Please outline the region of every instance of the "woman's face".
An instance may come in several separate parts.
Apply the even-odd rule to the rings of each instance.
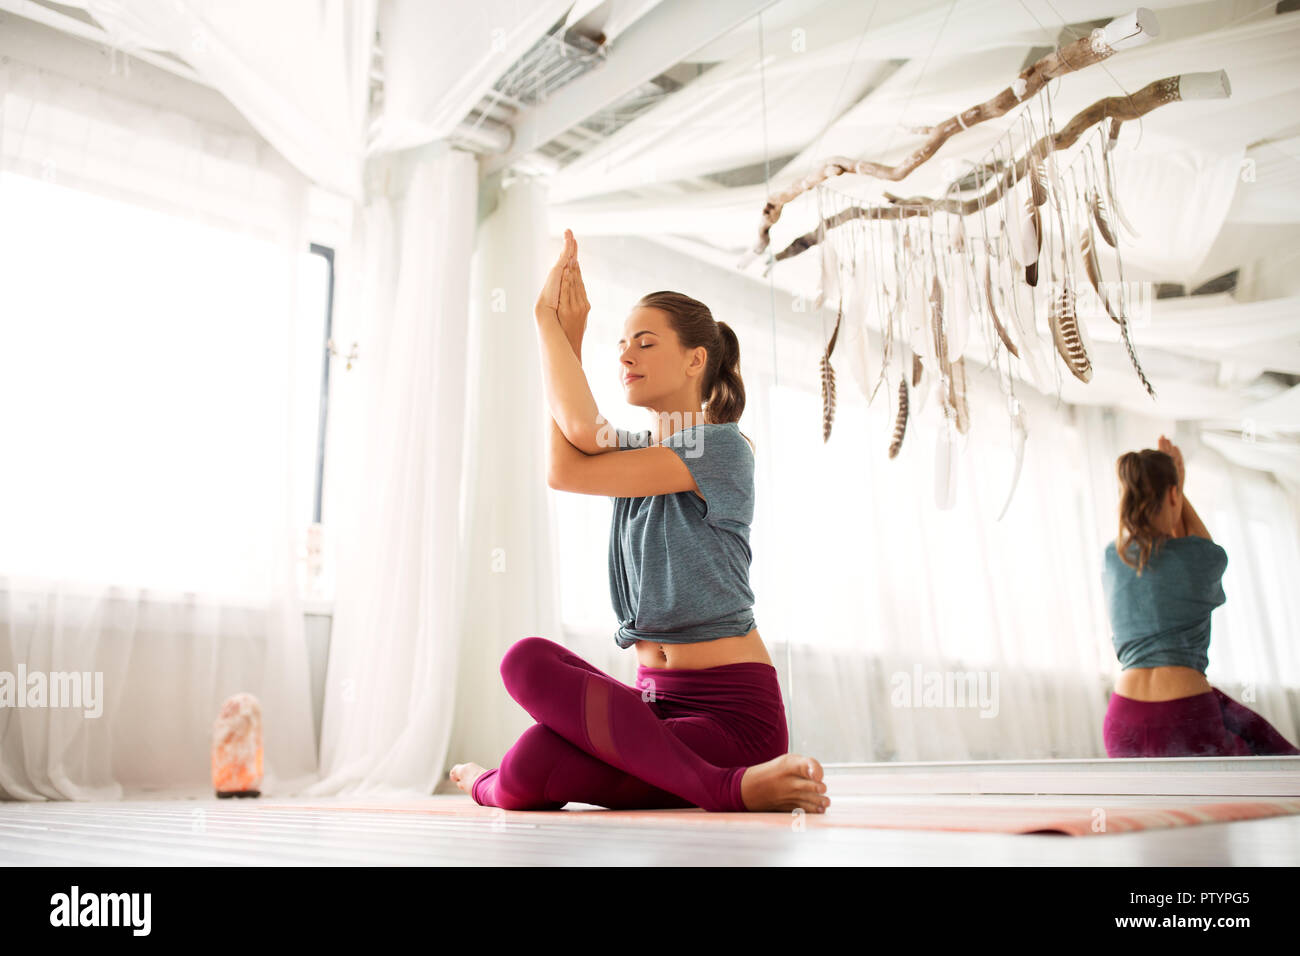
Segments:
[[[694,386],[692,379],[703,371],[704,349],[683,350],[664,312],[650,307],[640,307],[633,310],[624,324],[623,336],[617,344],[620,361],[620,378],[628,404],[642,406],[654,406],[670,398],[675,399]]]

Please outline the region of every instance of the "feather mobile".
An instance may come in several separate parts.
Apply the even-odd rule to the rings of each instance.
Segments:
[[[1086,383],[1092,378],[1092,368],[1086,348],[1080,335],[1078,320],[1075,309],[1075,296],[1066,279],[1060,296],[1054,297],[1047,313],[1057,351],[1071,372],[1077,378]]]
[[[841,302],[834,329],[820,363],[823,404],[823,442],[828,441],[833,422],[835,409],[835,385],[834,372],[830,362],[830,357],[834,349],[837,339],[843,314],[843,307]]]
[[[905,375],[900,377],[900,382],[898,394],[898,409],[892,438],[889,448],[888,454],[891,459],[895,458],[901,448],[908,420],[909,410],[909,399],[907,379]]]

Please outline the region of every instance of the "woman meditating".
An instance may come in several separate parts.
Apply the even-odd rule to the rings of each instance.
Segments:
[[[505,653],[500,670],[508,692],[536,721],[490,771],[470,762],[453,767],[449,776],[480,805],[516,810],[558,810],[571,800],[616,809],[701,808],[710,811],[824,811],[830,802],[819,761],[788,752],[788,727],[778,677],[752,616],[749,531],[753,515],[754,455],[736,423],[745,405],[737,338],[702,303],[675,292],[657,292],[643,297],[628,317],[618,346],[627,401],[651,411],[650,428],[642,433],[613,428],[599,413],[581,366],[581,345],[589,309],[571,232],[566,230],[564,250],[548,277],[534,310],[551,413],[547,482],[552,489],[611,498],[614,507],[609,548],[609,590],[619,622],[616,644],[637,649],[636,688],[623,684],[557,643],[538,636],[523,637]]]
[[[1300,751],[1259,715],[1210,685],[1206,678],[1212,611],[1227,600],[1220,581],[1227,564],[1227,552],[1214,541],[1190,502],[1183,496],[1184,466],[1180,450],[1161,435],[1158,449],[1124,453],[1116,464],[1121,487],[1119,534],[1106,548],[1103,580],[1117,656],[1123,669],[1110,698],[1102,732],[1109,757],[1147,757],[1297,755]]]

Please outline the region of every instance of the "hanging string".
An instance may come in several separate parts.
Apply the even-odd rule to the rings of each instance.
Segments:
[[[758,25],[760,89],[761,101],[765,186],[767,202],[771,200],[770,165],[766,95],[766,61],[764,47],[762,12],[757,15]],[[775,309],[775,293],[773,269],[775,260],[770,244],[766,252],[769,287],[772,350],[772,379],[774,388],[779,386],[777,329]]]

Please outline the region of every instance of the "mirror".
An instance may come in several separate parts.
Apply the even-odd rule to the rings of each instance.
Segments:
[[[1293,215],[1278,213],[1267,233],[1252,224],[1294,190],[1295,157],[1266,145],[1284,119],[1231,99],[1212,77],[1187,75],[1182,97],[1216,100],[1182,112],[1155,105],[1117,132],[1098,124],[1014,180],[1016,204],[989,202],[960,217],[941,204],[987,196],[1030,147],[1123,84],[1132,92],[1169,72],[1155,57],[1172,37],[1198,36],[1228,76],[1251,58],[1247,46],[1220,43],[1231,4],[1206,4],[1204,19],[1136,43],[1137,23],[1101,65],[1065,72],[1005,114],[964,122],[903,181],[836,174],[788,199],[758,256],[763,203],[831,155],[901,164],[956,112],[997,96],[1031,63],[1110,22],[1040,24],[1019,9],[994,19],[932,3],[871,12],[860,4],[783,2],[744,22],[679,66],[683,87],[637,116],[618,133],[627,163],[589,162],[558,185],[598,218],[600,195],[619,192],[620,237],[578,234],[593,311],[585,365],[601,409],[618,426],[644,429],[645,411],[625,405],[613,345],[632,302],[655,287],[687,291],[738,331],[747,400],[740,429],[757,444],[752,576],[757,626],[782,678],[794,749],[828,765],[961,761],[1087,761],[1109,757],[1269,756],[1268,768],[1300,740],[1300,588],[1300,363],[1294,259],[1300,235]],[[1143,573],[1106,557],[1121,528],[1120,455],[1158,449],[1163,434],[1182,457],[1181,521]],[[567,584],[566,620],[573,631],[608,641],[608,614]],[[1130,498],[1159,481],[1160,455],[1149,454],[1130,480]],[[872,219],[861,211],[890,206],[886,193],[907,197],[914,215]],[[1038,236],[1036,285],[1030,285],[1026,235]],[[600,580],[604,553],[598,545],[580,576]],[[657,200],[641,214],[627,211],[625,191]],[[663,188],[690,179],[708,193]],[[834,400],[820,364],[829,352]],[[590,541],[609,527],[588,517]],[[936,333],[934,287],[944,316]]]

